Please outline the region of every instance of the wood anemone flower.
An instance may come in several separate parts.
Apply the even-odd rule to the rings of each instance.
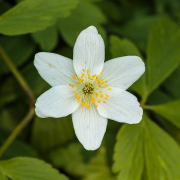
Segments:
[[[94,150],[99,148],[106,129],[108,118],[119,122],[123,122],[131,124],[139,123],[142,118],[143,111],[136,97],[125,90],[132,85],[145,71],[145,67],[143,62],[138,56],[128,56],[116,58],[108,61],[104,63],[105,55],[105,49],[103,40],[94,26],[91,26],[81,32],[76,41],[73,53],[73,61],[70,59],[57,54],[42,52],[36,54],[35,57],[34,64],[42,78],[50,84],[53,87],[41,95],[37,100],[35,109],[37,116],[42,118],[51,117],[58,118],[66,116],[72,113],[72,120],[77,137],[86,150]]]

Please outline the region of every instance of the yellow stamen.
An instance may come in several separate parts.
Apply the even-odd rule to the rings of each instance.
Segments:
[[[112,90],[112,88],[108,88],[108,90]]]
[[[96,109],[97,107],[99,106],[95,104]]]

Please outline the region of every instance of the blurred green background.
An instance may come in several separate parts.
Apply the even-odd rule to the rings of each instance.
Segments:
[[[0,0],[0,127],[0,145],[2,145],[8,137],[27,114],[30,106],[30,102],[26,94],[13,74],[11,69],[6,65],[2,54],[5,52],[27,82],[36,98],[51,87],[39,75],[33,64],[34,56],[36,52],[53,52],[73,59],[73,47],[76,39],[81,31],[91,25],[95,25],[103,38],[106,46],[106,60],[127,55],[136,55],[141,57],[146,65],[146,72],[128,91],[136,95],[144,109],[144,115],[141,123],[134,125],[123,124],[110,120],[101,147],[95,151],[86,151],[75,136],[71,116],[57,119],[50,118],[42,119],[34,116],[28,124],[6,150],[0,158],[0,180],[85,180],[180,180],[180,73],[180,0],[63,0]]]

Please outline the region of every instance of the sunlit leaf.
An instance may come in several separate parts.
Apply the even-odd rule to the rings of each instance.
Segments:
[[[147,53],[148,57],[147,60],[148,80],[148,94],[149,94],[159,86],[178,66],[180,61],[180,50],[179,52],[180,46],[180,34],[179,27],[174,23],[169,20],[165,20],[161,22],[154,25],[150,33],[148,46]]]
[[[0,169],[0,179],[3,180],[7,180],[1,171]]]
[[[148,109],[152,110],[156,112],[166,119],[168,120],[176,126],[180,128],[180,100],[175,100],[177,101],[172,101],[167,103],[153,106],[148,106]]]
[[[64,39],[70,46],[74,46],[75,41],[81,31],[89,26],[94,25],[99,31],[99,32],[103,37],[105,40],[105,33],[104,29],[100,26],[100,24],[105,22],[105,18],[104,16],[97,6],[86,0],[81,0],[76,9],[74,9],[72,13],[69,17],[61,19],[60,19],[58,23],[59,29]]]
[[[60,18],[65,17],[69,15],[71,11],[70,10],[76,7],[78,1],[76,0],[26,0],[19,3],[0,17],[0,33],[8,35],[15,35],[22,34],[39,31],[44,29],[52,25],[56,22],[57,18]]]
[[[14,180],[50,180],[54,179],[59,180],[68,180],[68,178],[64,175],[59,173],[57,169],[52,168],[52,166],[44,162],[44,161],[32,158],[26,158],[18,157],[20,158],[15,158],[8,160],[0,161],[0,168],[3,174],[10,178]]]
[[[180,179],[180,174],[179,170],[180,166],[180,160],[179,162],[180,156],[180,149],[178,145],[173,139],[171,136],[170,136],[163,130],[154,123],[146,116],[144,116],[145,126],[145,141],[144,139],[145,145],[145,155],[146,161],[145,159],[148,177],[149,180],[161,179],[162,180],[172,180],[172,179],[176,180]]]
[[[41,49],[45,51],[49,51],[53,50],[56,46],[58,42],[58,33],[56,29],[56,26],[52,26],[44,30],[40,31],[37,32],[32,34],[32,35],[34,39],[39,45]]]
[[[125,124],[120,130],[117,136],[117,142],[115,146],[115,151],[113,159],[114,159],[113,171],[117,173],[118,171],[118,180],[124,179],[122,180],[140,180],[142,175],[144,165],[143,150],[143,135],[142,122],[136,125],[129,125]]]

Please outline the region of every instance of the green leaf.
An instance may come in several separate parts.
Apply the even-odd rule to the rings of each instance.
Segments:
[[[77,7],[72,13],[69,17],[62,19],[59,20],[58,25],[60,31],[64,39],[70,46],[74,46],[74,44],[80,32],[89,26],[94,25],[99,31],[99,32],[105,40],[105,33],[104,29],[100,26],[100,24],[105,22],[105,18],[104,16],[97,6],[96,6],[90,2],[83,0],[81,0]]]
[[[146,165],[148,177],[148,180],[153,180],[157,179],[166,180],[176,180],[180,179],[180,171],[179,173],[180,165],[180,160],[179,162],[180,156],[180,149],[178,145],[173,139],[171,136],[170,136],[153,122],[145,115],[144,115],[143,119],[145,122],[145,151]]]
[[[33,126],[32,137],[31,139],[34,146],[41,152],[45,152],[53,148],[68,142],[74,139],[75,139],[75,135],[74,130],[72,123],[71,116],[67,116],[69,117],[57,118],[59,119],[53,118],[40,118],[36,117],[35,121]]]
[[[152,106],[147,106],[148,109],[152,110],[171,122],[171,123],[180,128],[180,100],[175,100],[177,101],[172,101],[164,104]]]
[[[115,147],[115,151],[113,159],[114,159],[113,171],[119,173],[117,179],[119,180],[123,179],[124,180],[140,180],[141,178],[144,166],[143,149],[143,135],[142,122],[136,125],[131,125],[125,124],[120,130],[117,136],[117,141]]]
[[[56,26],[52,26],[44,30],[40,31],[37,32],[32,34],[33,39],[39,44],[41,49],[45,51],[51,51],[57,46],[58,40],[58,33],[56,29]]]
[[[140,52],[137,48],[130,40],[126,39],[122,39],[116,36],[110,36],[111,50],[111,51],[113,58],[121,57],[124,56],[128,56],[133,55],[138,56],[142,58],[142,56]],[[146,77],[145,72],[140,78],[140,79],[133,84],[131,88],[135,91],[143,98],[145,98],[146,94]]]
[[[1,168],[0,170],[0,179],[3,180],[7,180],[1,171]]]
[[[1,45],[4,50],[8,55],[16,66],[18,67],[24,63],[24,62],[28,60],[28,59],[33,53],[35,49],[35,44],[28,35],[25,35],[21,36],[14,36],[8,37],[10,36],[4,36],[0,37],[0,39]],[[0,72],[2,73],[6,73],[10,72],[10,71],[7,66],[4,62],[1,56],[0,57]]]
[[[3,174],[10,178],[14,180],[53,180],[51,179],[58,180],[68,180],[68,178],[62,174],[59,173],[58,170],[55,169],[50,165],[41,160],[36,159],[32,158],[26,158],[18,157],[20,158],[15,158],[8,160],[4,161],[0,161],[0,169],[2,170]]]
[[[178,66],[180,61],[180,50],[179,52],[180,46],[180,34],[179,27],[174,23],[169,20],[165,20],[153,26],[150,33],[148,46],[147,53],[148,58],[147,59],[148,80],[148,94],[149,94],[157,88]]]
[[[179,173],[180,165],[180,149],[178,145],[171,136],[170,136],[147,117],[148,116],[144,113],[142,121],[136,125],[131,125],[125,124],[120,130],[117,137],[117,141],[115,146],[114,161],[115,161],[113,167],[114,172],[119,172],[118,179],[129,180],[133,179],[134,180],[145,180],[141,177],[148,177],[148,180],[173,180],[171,179],[178,180],[180,177],[180,171]],[[144,168],[144,172],[142,172]]]
[[[8,11],[0,17],[0,33],[8,35],[12,35],[25,34],[27,33],[39,31],[44,29],[51,25],[56,24],[55,23],[58,17],[59,18],[65,17],[69,15],[71,11],[70,10],[76,7],[78,1],[76,0],[50,0],[52,1],[46,0],[26,0],[21,2]]]

